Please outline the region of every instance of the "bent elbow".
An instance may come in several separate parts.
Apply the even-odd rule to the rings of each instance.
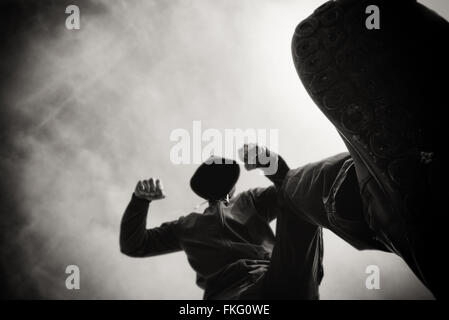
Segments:
[[[136,258],[144,257],[144,251],[138,248],[132,248],[122,244],[120,246],[120,252],[125,255],[129,257]]]

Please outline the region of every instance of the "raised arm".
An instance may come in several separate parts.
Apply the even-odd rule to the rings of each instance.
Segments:
[[[283,181],[289,170],[288,166],[284,159],[274,152],[269,150],[265,147],[254,144],[245,144],[239,151],[240,158],[244,163],[247,170],[261,169],[267,178],[274,183],[277,190],[282,186]]]
[[[280,156],[271,152],[277,159],[278,163],[276,172],[272,173],[265,173],[265,176],[272,181],[276,188],[276,189],[280,189],[287,174],[290,169],[284,159]]]
[[[160,180],[157,180],[149,179],[138,183],[131,200],[125,211],[121,222],[120,233],[120,249],[122,253],[132,257],[147,257],[174,252],[181,250],[178,238],[176,234],[176,228],[178,221],[168,222],[163,224],[159,227],[150,229],[146,229],[146,223],[149,207],[151,202],[165,198]]]
[[[270,222],[276,218],[279,210],[282,205],[282,200],[279,191],[289,170],[288,165],[282,157],[264,147],[261,147],[254,144],[245,144],[239,151],[239,156],[244,163],[247,170],[261,169],[267,178],[274,184],[266,188],[256,188],[247,191],[253,200],[258,213],[265,219]]]

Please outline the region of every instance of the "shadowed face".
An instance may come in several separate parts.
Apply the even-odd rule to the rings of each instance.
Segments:
[[[240,168],[236,161],[213,156],[205,162],[199,166],[191,178],[190,183],[191,188],[196,194],[202,198],[210,201],[215,200],[222,200],[233,194],[235,189],[234,187],[240,175]]]

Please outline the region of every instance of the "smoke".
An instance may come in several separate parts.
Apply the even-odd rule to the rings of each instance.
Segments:
[[[169,133],[176,128],[191,130],[193,120],[201,120],[204,128],[272,128],[280,130],[280,151],[292,167],[346,150],[334,129],[312,103],[298,80],[290,56],[290,40],[296,24],[320,5],[322,1],[266,0],[227,1],[223,0],[121,1],[49,1],[8,1],[1,4],[1,40],[5,45],[0,57],[1,146],[1,250],[2,298],[104,299],[109,298],[167,299],[200,299],[203,293],[194,284],[195,276],[182,253],[141,260],[121,256],[118,247],[118,232],[121,215],[138,180],[153,176],[163,179],[168,199],[152,204],[149,224],[153,226],[189,213],[200,200],[189,190],[188,181],[195,166],[171,164]],[[393,255],[376,252],[358,252],[330,233],[326,233],[325,252],[325,279],[321,289],[322,298],[429,298],[430,294],[423,288],[401,260]],[[364,285],[366,265],[379,264],[384,285],[380,291],[367,291]],[[81,274],[81,290],[73,291],[65,289],[65,267],[72,264],[79,265]],[[81,11],[81,30],[65,29],[65,6],[77,4]],[[253,173],[243,173],[237,191],[269,183]]]

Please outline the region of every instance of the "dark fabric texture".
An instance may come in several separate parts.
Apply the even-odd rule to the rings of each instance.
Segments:
[[[278,172],[268,177],[276,184],[266,188],[256,188],[239,194],[227,204],[221,200],[207,208],[202,214],[192,213],[175,221],[165,223],[156,228],[146,229],[146,222],[149,202],[133,197],[124,214],[121,225],[120,242],[121,252],[133,257],[148,257],[184,250],[190,264],[197,274],[197,284],[205,290],[203,299],[249,299],[253,298],[290,299],[317,299],[319,282],[322,278],[322,240],[321,229],[299,218],[283,205],[282,184],[289,168],[280,157]],[[275,237],[269,223],[277,217],[277,236]]]
[[[326,2],[296,27],[292,42],[292,51],[294,64],[303,85],[315,103],[340,133],[352,157],[359,184],[365,220],[375,236],[390,251],[400,256],[437,298],[445,295],[445,282],[441,277],[445,267],[440,260],[445,248],[444,233],[445,197],[447,193],[447,149],[446,145],[448,110],[446,100],[449,47],[446,40],[449,34],[449,23],[436,13],[414,0],[389,1],[385,0],[339,0]],[[380,25],[378,29],[367,28],[365,22],[367,5],[375,5],[380,11]],[[360,238],[347,230],[340,230],[342,237]],[[319,211],[312,211],[308,214],[322,216]],[[347,210],[330,207],[331,211]],[[344,182],[341,188],[349,188]]]
[[[355,175],[353,160],[349,153],[342,153],[317,162],[308,164],[303,167],[289,171],[285,179],[283,191],[286,203],[291,207],[293,212],[313,225],[325,227],[331,230],[358,250],[371,249],[386,250],[385,246],[375,239],[375,235],[369,227],[365,219],[365,214],[361,203],[360,192]]]

